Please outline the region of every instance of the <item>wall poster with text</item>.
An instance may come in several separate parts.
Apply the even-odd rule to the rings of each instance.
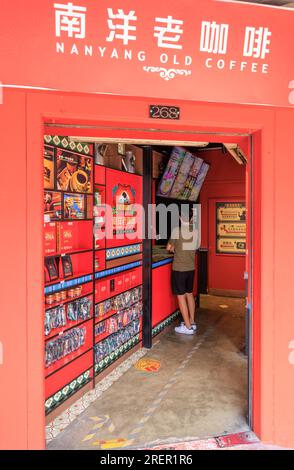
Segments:
[[[246,252],[246,209],[245,202],[216,202],[216,254],[231,254],[244,255]]]

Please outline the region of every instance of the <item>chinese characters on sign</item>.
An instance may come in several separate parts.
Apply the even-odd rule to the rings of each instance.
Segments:
[[[156,22],[165,24],[165,26],[155,26],[154,31],[154,37],[158,37],[158,48],[165,48],[182,49],[182,45],[178,44],[179,41],[183,32],[182,25],[183,27],[183,20],[174,20],[171,15],[166,18],[156,18],[155,20]]]
[[[244,202],[227,202],[225,203],[216,203],[216,254],[246,254],[246,210]]]
[[[135,11],[130,11],[128,14],[124,14],[123,10],[119,9],[117,15],[113,12],[112,8],[108,8],[108,14],[109,18],[108,21],[108,25],[110,30],[110,34],[106,39],[106,41],[111,42],[115,39],[122,39],[124,45],[128,45],[130,40],[136,40],[136,36],[133,34],[136,30],[136,26],[130,24],[130,22],[134,23],[137,19],[135,15]],[[114,23],[113,20],[117,20],[119,21]]]
[[[228,40],[229,24],[216,24],[216,21],[211,22],[203,21],[201,29],[200,48],[200,52],[206,52],[216,54],[226,54],[227,50]]]
[[[85,7],[75,6],[71,3],[66,4],[54,4],[55,11],[56,31],[56,36],[60,37],[62,32],[66,32],[69,38],[74,37],[78,39],[81,38],[85,38],[86,34],[86,13],[87,9]]]
[[[101,23],[97,25],[97,35],[101,28],[107,26],[108,30],[103,43],[98,44],[75,42],[70,44],[63,42],[67,39],[87,39],[87,16],[91,13],[84,7],[70,2],[66,4],[55,3],[55,34],[58,39],[56,46],[56,53],[61,54],[92,56],[97,53],[99,58],[131,61],[136,59],[139,63],[148,61],[148,51],[144,50],[136,51],[128,48],[141,40],[138,31],[140,24],[144,19],[134,10],[126,11],[121,8],[115,9],[108,7],[105,12],[105,19],[100,19]],[[242,72],[247,71],[255,73],[268,74],[269,66],[264,60],[270,52],[271,36],[272,34],[268,27],[263,26],[255,27],[249,25],[244,28],[243,35],[243,44],[240,44],[240,55],[239,59],[228,56],[233,39],[229,24],[203,20],[195,24],[195,32],[197,27],[200,38],[198,46],[195,37],[195,53],[200,53],[203,58],[203,66],[207,69],[225,70]],[[182,18],[176,18],[169,14],[165,17],[154,17],[152,25],[149,30],[150,38],[159,51],[158,62],[142,67],[143,71],[157,73],[165,80],[169,80],[178,76],[189,76],[193,73],[190,67],[193,61],[193,55],[183,55],[186,28]],[[121,45],[129,47],[123,50],[119,49]],[[147,35],[149,28],[144,28]],[[112,43],[111,49],[106,45]]]

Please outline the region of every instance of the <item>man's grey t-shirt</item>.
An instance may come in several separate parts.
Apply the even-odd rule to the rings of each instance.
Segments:
[[[185,224],[180,227],[176,227],[172,232],[171,237],[168,243],[174,247],[174,256],[172,268],[173,271],[191,271],[195,270],[195,258],[197,242],[197,233],[191,225]]]

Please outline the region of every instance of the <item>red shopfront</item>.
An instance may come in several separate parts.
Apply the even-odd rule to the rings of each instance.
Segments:
[[[2,260],[1,279],[2,313],[0,322],[1,362],[1,402],[5,404],[0,414],[5,433],[1,434],[1,448],[44,449],[43,319],[39,316],[43,306],[43,245],[42,241],[43,179],[42,151],[44,134],[78,135],[77,126],[83,126],[83,135],[90,137],[98,134],[105,139],[176,142],[206,141],[208,133],[210,141],[236,142],[243,146],[248,135],[253,156],[247,178],[247,194],[252,193],[253,209],[250,217],[252,252],[246,263],[250,271],[250,301],[252,314],[252,407],[253,429],[262,440],[286,446],[294,446],[292,390],[294,386],[293,352],[294,324],[291,311],[294,254],[290,251],[293,225],[291,213],[293,195],[291,145],[294,70],[280,38],[287,36],[292,44],[292,12],[255,6],[214,1],[198,2],[197,8],[188,0],[183,4],[173,5],[142,2],[139,7],[130,0],[122,6],[129,13],[128,24],[133,26],[123,38],[113,25],[122,18],[115,16],[121,6],[118,0],[112,0],[111,9],[104,1],[95,7],[88,1],[76,2],[81,9],[69,12],[67,2],[54,8],[54,2],[47,0],[40,5],[33,2],[4,2],[1,24],[1,63],[6,65],[1,71],[3,98],[0,108],[2,147],[2,180],[1,191],[5,225],[1,233]],[[180,106],[180,119],[153,121],[149,115],[149,104]],[[222,32],[222,42],[211,48],[205,37],[217,24]],[[262,34],[264,48],[258,52],[258,44],[248,39],[251,34]],[[182,22],[171,22],[170,16]],[[76,21],[69,23],[75,14]]]

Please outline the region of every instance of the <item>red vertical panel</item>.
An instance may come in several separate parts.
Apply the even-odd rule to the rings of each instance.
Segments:
[[[274,417],[275,441],[281,445],[293,447],[294,433],[294,401],[293,397],[294,385],[294,317],[293,313],[294,263],[293,237],[294,227],[293,207],[294,193],[293,175],[294,171],[293,146],[292,142],[294,110],[278,110],[276,114],[275,170],[274,174],[275,188],[274,196],[275,200],[273,209],[275,214],[274,267],[274,330],[275,334],[273,347],[274,355],[275,385],[275,404]]]
[[[276,334],[274,320],[275,316],[274,299],[274,272],[275,268],[274,251],[275,229],[275,196],[274,177],[275,173],[274,160],[274,115],[272,111],[268,116],[260,133],[254,133],[253,187],[254,194],[253,209],[253,299],[252,303],[253,311],[253,417],[254,429],[262,440],[273,442],[275,429],[274,420],[274,411],[276,404],[276,398],[274,394],[274,384],[277,377],[277,372],[274,367],[274,340]],[[260,418],[259,429],[255,422]]]
[[[27,309],[28,313],[27,322],[28,348],[28,372],[29,376],[28,389],[29,393],[28,400],[28,449],[43,449],[45,445],[45,427],[44,404],[45,399],[44,384],[44,323],[43,319],[44,293],[43,258],[43,239],[42,235],[43,221],[43,175],[44,171],[43,164],[43,155],[44,131],[39,99],[36,95],[27,95],[27,116],[26,120],[27,130],[27,163],[26,174],[28,191],[27,192],[27,267]]]
[[[152,270],[152,282],[153,286],[152,293],[152,326],[155,326],[170,315],[178,309],[177,301],[177,297],[173,295],[171,287],[171,264],[166,264]]]
[[[120,198],[125,190],[130,198],[131,204],[135,204],[142,205],[142,177],[140,176],[108,168],[106,171],[106,202],[109,206],[114,207],[116,206],[116,198]],[[112,239],[107,235],[106,246],[109,247],[114,247],[136,243],[140,241],[138,237],[118,236],[114,235]],[[106,222],[109,228],[109,218]],[[111,235],[111,226],[108,231]],[[139,220],[140,213],[137,218]]]
[[[1,171],[1,219],[0,242],[1,264],[0,281],[1,289],[0,339],[3,352],[3,356],[0,361],[0,400],[1,406],[0,449],[27,449],[27,424],[28,402],[27,387],[28,383],[27,358],[27,334],[26,301],[26,231],[27,227],[26,212],[26,147],[25,124],[25,94],[21,92],[16,93],[4,90],[3,103],[0,108]]]

